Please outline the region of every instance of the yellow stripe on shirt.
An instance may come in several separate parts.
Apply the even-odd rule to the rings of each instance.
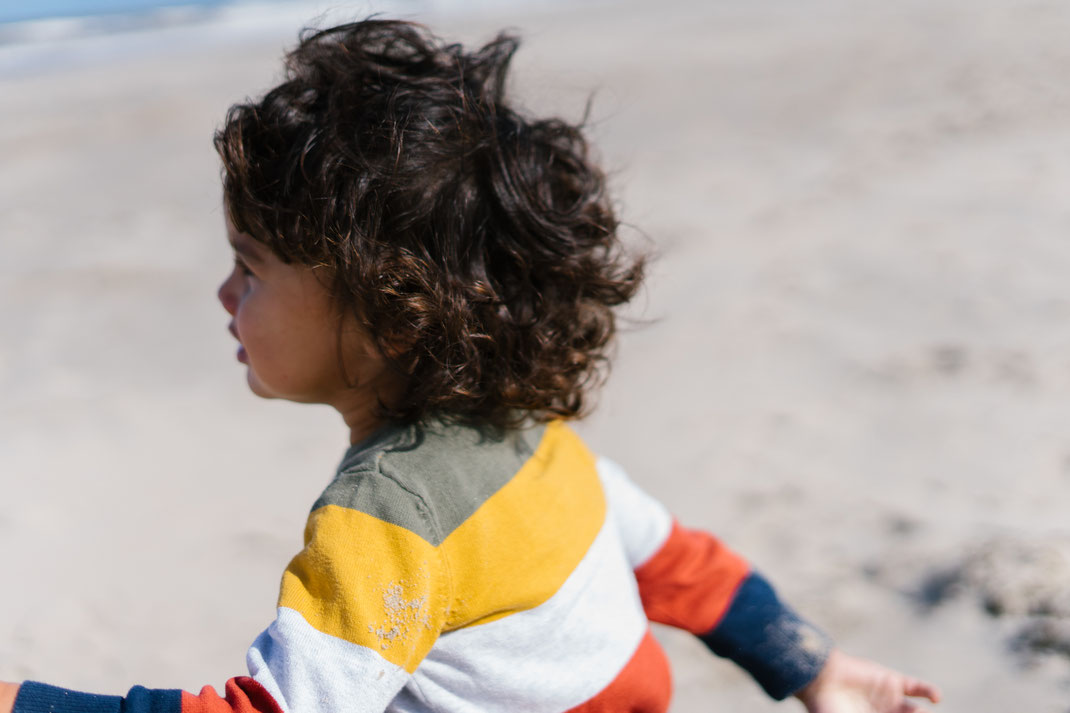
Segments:
[[[440,547],[453,572],[464,573],[454,584],[454,599],[447,630],[488,622],[516,612],[534,608],[551,597],[577,566],[598,534],[606,515],[606,504],[593,458],[580,439],[562,422],[550,423],[534,453],[515,476],[444,540]]]
[[[370,648],[392,663],[413,672],[434,643],[443,627],[449,604],[448,577],[436,548],[412,532],[359,511],[328,504],[312,513],[306,529],[306,547],[291,562],[283,576],[279,605],[297,610],[316,630]]]

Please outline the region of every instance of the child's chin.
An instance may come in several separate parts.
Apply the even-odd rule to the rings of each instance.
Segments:
[[[247,369],[247,383],[250,390],[256,396],[267,399],[274,399],[279,398],[278,394],[270,389],[258,379],[252,369]]]

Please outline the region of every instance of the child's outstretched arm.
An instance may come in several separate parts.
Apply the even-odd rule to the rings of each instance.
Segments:
[[[730,659],[749,673],[771,697],[779,700],[794,695],[813,713],[917,713],[923,710],[906,699],[914,695],[936,701],[939,695],[934,687],[864,660],[852,658],[833,648],[831,640],[780,600],[771,585],[750,565],[709,533],[682,528],[662,505],[642,491],[611,461],[600,459],[599,472],[629,560],[635,572],[640,596],[648,619],[692,632],[716,654]]]
[[[926,709],[911,701],[912,697],[925,698],[934,703],[939,702],[940,694],[936,687],[926,682],[912,678],[869,661],[852,657],[834,649],[817,678],[795,694],[811,713],[925,713]]]
[[[11,713],[15,709],[28,712],[73,713],[282,713],[282,709],[256,681],[249,677],[238,677],[227,682],[225,697],[221,697],[210,687],[206,687],[197,695],[178,690],[148,689],[139,686],[130,690],[125,697],[93,694],[66,690],[34,682],[20,684],[0,683],[0,713]]]

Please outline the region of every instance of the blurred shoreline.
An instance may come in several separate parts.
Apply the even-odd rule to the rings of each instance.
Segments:
[[[186,48],[191,44],[206,46],[238,42],[262,42],[307,25],[326,26],[378,14],[403,18],[432,18],[443,20],[480,16],[492,7],[499,13],[542,11],[548,12],[567,5],[593,7],[606,0],[498,0],[380,0],[344,3],[321,0],[202,0],[188,3],[163,0],[147,0],[138,6],[117,9],[105,2],[96,13],[92,3],[58,3],[63,7],[26,10],[20,20],[0,14],[0,79],[33,76],[92,63],[135,61],[144,54]]]
[[[229,0],[210,0],[202,3],[142,7],[133,11],[109,11],[93,14],[36,17],[14,22],[0,22],[0,77],[18,78],[108,62],[135,62],[144,56],[186,50],[192,47],[218,47],[226,44],[265,41],[321,17],[326,22],[335,17],[349,19],[372,13],[371,4],[365,3],[343,7],[313,0],[239,1]],[[400,15],[420,12],[420,0],[375,3],[375,11]]]

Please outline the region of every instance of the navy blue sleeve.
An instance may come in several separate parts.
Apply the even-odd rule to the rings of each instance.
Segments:
[[[791,695],[812,681],[822,669],[831,649],[831,641],[823,632],[803,620],[789,607],[781,602],[768,582],[755,572],[750,572],[741,584],[724,616],[711,631],[699,637],[715,654],[730,659],[747,671],[772,698],[781,700]]]
[[[79,692],[35,682],[30,681],[21,683],[12,713],[55,713],[59,711],[66,713],[181,713],[181,692],[177,690],[153,690],[141,687],[135,687],[129,691],[126,697],[101,695]]]

